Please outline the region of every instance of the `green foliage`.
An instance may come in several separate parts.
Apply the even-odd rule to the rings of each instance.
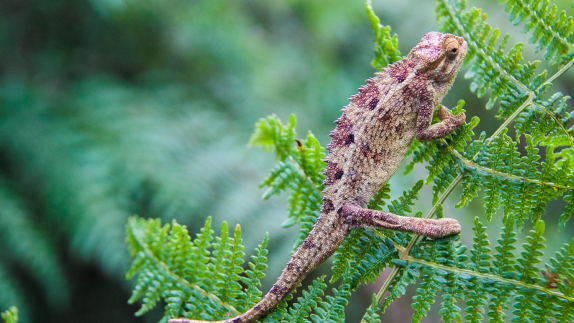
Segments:
[[[327,296],[325,301],[319,302],[319,306],[315,308],[315,313],[310,316],[313,323],[328,323],[345,322],[345,315],[344,308],[348,303],[347,299],[351,296],[349,281],[344,280],[340,287],[336,289],[333,289],[333,296]]]
[[[371,64],[376,70],[380,70],[388,65],[393,63],[402,59],[401,53],[398,48],[398,37],[396,34],[391,36],[391,26],[384,26],[380,24],[380,20],[373,10],[371,0],[367,0],[365,4],[368,16],[374,35],[374,42],[375,46],[374,51],[374,57]]]
[[[480,141],[479,149],[469,149],[457,156],[465,178],[465,189],[471,194],[466,194],[459,205],[465,205],[478,191],[478,184],[483,188],[487,216],[490,220],[502,205],[505,216],[515,216],[517,228],[523,229],[525,220],[532,216],[534,223],[541,217],[545,205],[551,200],[562,197],[567,204],[570,200],[574,172],[571,166],[574,158],[574,140],[572,136],[573,127],[567,128],[573,113],[567,111],[566,96],[559,92],[548,94],[552,80],[561,75],[571,64],[574,45],[562,35],[572,28],[572,19],[562,12],[559,19],[555,19],[557,9],[546,1],[508,1],[507,9],[514,24],[528,20],[523,32],[533,31],[532,42],[537,42],[537,51],[547,50],[543,58],[550,64],[559,63],[561,69],[549,78],[547,70],[535,75],[535,69],[541,62],[524,62],[522,58],[522,44],[517,44],[506,52],[509,36],[505,35],[499,46],[495,48],[501,32],[487,24],[487,15],[475,8],[465,11],[465,1],[437,1],[437,13],[443,31],[455,33],[468,40],[469,48],[466,63],[475,60],[466,76],[473,79],[471,88],[480,97],[486,94],[486,89],[492,90],[486,108],[492,108],[499,101],[498,117],[506,120],[491,137]],[[561,229],[572,213],[572,208],[566,207],[562,216]],[[517,133],[516,140],[506,135],[512,121]],[[522,136],[526,142],[526,154],[522,155],[518,149]],[[538,147],[544,147],[547,151],[546,160],[541,158]],[[430,163],[440,163],[436,156]]]
[[[226,0],[197,0],[167,4],[161,0],[138,1],[54,0],[48,4],[41,0],[3,0],[0,4],[0,39],[4,45],[0,50],[0,195],[0,309],[17,304],[21,321],[50,323],[75,320],[81,312],[83,322],[108,322],[110,312],[128,322],[132,312],[124,303],[131,292],[123,277],[129,266],[129,255],[124,246],[125,223],[132,214],[188,224],[204,220],[207,214],[214,214],[218,220],[231,214],[241,222],[248,237],[258,229],[248,223],[263,217],[270,222],[278,218],[280,206],[275,203],[259,204],[256,181],[260,179],[265,168],[263,158],[256,158],[244,147],[254,121],[272,107],[293,113],[312,110],[316,120],[325,124],[333,121],[325,117],[356,78],[370,69],[356,54],[343,62],[341,49],[368,43],[372,35],[356,31],[367,30],[361,4],[343,3],[325,10],[326,1],[312,2],[259,1],[230,3]],[[331,85],[313,76],[328,74]],[[320,38],[320,49],[306,45]],[[245,247],[252,250],[258,241],[248,240]],[[324,98],[327,89],[335,94]]]
[[[318,217],[322,202],[322,183],[325,178],[323,171],[326,165],[323,160],[326,156],[325,151],[313,134],[309,131],[305,140],[296,139],[295,127],[297,118],[292,114],[287,125],[283,125],[275,115],[259,120],[255,127],[255,131],[249,141],[249,145],[275,151],[277,163],[271,173],[259,187],[269,187],[262,197],[266,199],[275,194],[279,194],[284,191],[290,191],[288,202],[289,217],[281,226],[288,227],[298,224],[302,227],[298,237],[293,246],[293,251],[302,243]]]
[[[221,234],[214,239],[210,218],[206,221],[205,226],[192,242],[185,227],[173,221],[171,225],[162,225],[160,220],[150,220],[134,217],[129,220],[127,227],[127,240],[130,253],[135,259],[125,278],[131,279],[137,277],[137,283],[129,303],[132,304],[141,299],[142,305],[136,315],[142,315],[156,306],[162,298],[166,305],[165,322],[169,318],[184,316],[189,317],[193,312],[203,319],[211,319],[223,316],[227,313],[237,314],[242,310],[259,300],[261,294],[257,287],[261,285],[258,277],[262,277],[266,261],[267,236],[256,250],[247,272],[243,268],[243,255],[241,241],[241,228],[237,225],[234,231],[233,238],[229,237],[227,223],[222,223]],[[245,293],[241,289],[240,282],[248,284]]]
[[[127,226],[127,242],[130,253],[134,258],[132,266],[126,275],[127,280],[137,277],[137,282],[129,302],[131,304],[141,301],[141,308],[135,315],[143,315],[155,307],[161,299],[165,302],[165,310],[162,322],[175,317],[182,317],[206,320],[222,319],[230,315],[238,315],[250,308],[261,299],[261,293],[258,288],[266,266],[268,235],[256,249],[247,270],[243,270],[243,248],[241,244],[241,229],[238,224],[234,231],[233,238],[229,236],[227,223],[223,222],[220,235],[214,238],[211,226],[211,217],[207,219],[204,226],[192,241],[185,227],[174,221],[170,224],[162,225],[159,219],[146,220],[138,217],[131,217]],[[344,307],[350,294],[349,280],[345,280],[339,288],[333,289],[333,296],[323,296],[327,287],[322,276],[316,279],[313,283],[291,307],[287,309],[286,301],[268,318],[288,322],[305,322],[311,313],[313,322],[344,322]],[[240,283],[246,287],[242,290]]]
[[[416,290],[411,303],[413,310],[412,322],[421,322],[439,301],[438,314],[447,322],[485,322],[546,322],[554,319],[560,322],[570,322],[574,317],[574,239],[558,251],[546,250],[545,237],[566,227],[574,209],[574,125],[570,125],[574,116],[567,104],[568,97],[559,92],[549,93],[552,83],[574,64],[574,48],[570,34],[574,20],[545,1],[506,1],[510,20],[515,24],[526,23],[523,32],[530,33],[537,52],[545,51],[541,61],[527,62],[522,57],[523,44],[518,43],[508,49],[510,38],[488,24],[488,16],[477,8],[467,9],[464,0],[437,0],[436,11],[441,30],[463,36],[468,43],[469,50],[465,64],[470,67],[466,76],[472,79],[470,88],[479,97],[488,96],[486,109],[497,108],[500,125],[489,137],[485,131],[476,138],[474,131],[481,121],[476,116],[449,137],[430,143],[413,143],[410,150],[412,161],[406,168],[406,173],[412,172],[417,163],[427,162],[428,178],[419,181],[395,200],[388,203],[390,188],[386,184],[370,201],[368,207],[413,217],[413,207],[424,184],[433,184],[433,205],[427,213],[416,212],[414,216],[443,218],[443,204],[460,183],[462,190],[456,208],[469,205],[478,195],[484,199],[484,217],[474,217],[472,245],[464,245],[470,238],[457,236],[434,241],[411,234],[390,231],[354,230],[340,246],[335,256],[331,284],[341,278],[341,285],[333,290],[333,296],[323,296],[327,286],[323,277],[318,278],[291,307],[285,301],[263,321],[304,322],[343,322],[347,298],[360,284],[372,282],[388,267],[391,271],[363,317],[365,322],[379,322],[378,310],[385,312],[390,304],[406,294],[409,286]],[[295,247],[304,239],[320,212],[324,149],[310,132],[304,140],[296,138],[294,115],[285,126],[275,115],[258,122],[249,144],[276,151],[276,165],[261,185],[267,188],[264,198],[288,191],[289,215],[285,226],[299,225],[301,229]],[[201,318],[222,317],[229,309],[222,300],[237,305],[243,294],[238,290],[225,290],[224,286],[233,286],[224,276],[212,275],[195,283],[206,293],[214,293],[199,303],[192,301],[178,314],[203,313]],[[379,69],[399,58],[396,36],[390,36],[390,28],[383,27],[367,1],[367,11],[375,36],[375,58],[372,64]],[[215,253],[197,253],[196,261],[205,265],[201,272],[228,270],[229,264],[215,265]],[[227,247],[216,254],[227,253],[226,260],[240,262],[241,248],[224,233],[217,241],[225,241]],[[161,296],[144,281],[136,291],[144,306],[151,306]],[[547,213],[549,202],[562,199],[565,208],[557,220]],[[531,227],[519,254],[517,232]],[[502,227],[491,242],[487,233],[501,223]],[[541,68],[553,65],[559,66],[554,75]],[[452,110],[456,114],[463,112],[464,101]],[[145,268],[160,268],[152,260]],[[556,253],[546,262],[544,254]],[[463,234],[471,236],[471,230],[463,229]],[[161,232],[160,226],[147,231]],[[186,299],[199,296],[189,294]]]
[[[5,323],[17,323],[18,321],[18,308],[14,306],[12,306],[7,310],[1,313],[0,315]]]
[[[284,322],[306,322],[306,318],[308,317],[310,312],[317,307],[317,302],[320,302],[321,299],[327,286],[324,282],[325,276],[321,276],[313,281],[313,285],[310,286],[308,291],[303,291],[303,296],[298,298],[296,303],[290,308],[288,314],[286,314]]]
[[[378,313],[378,304],[376,294],[373,294],[372,299],[371,306],[368,307],[363,318],[363,321],[367,323],[379,323],[381,322],[380,317]]]

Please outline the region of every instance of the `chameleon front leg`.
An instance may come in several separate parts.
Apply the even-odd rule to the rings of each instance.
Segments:
[[[406,217],[380,211],[365,209],[357,206],[345,205],[339,209],[338,214],[346,219],[344,220],[353,228],[364,228],[387,229],[412,233],[417,234],[434,239],[442,238],[455,235],[461,233],[461,227],[457,220],[449,218],[437,219],[427,219]]]
[[[432,117],[434,109],[433,105],[430,103],[425,103],[420,106],[417,121],[416,138],[421,142],[442,138],[448,135],[465,123],[466,115],[462,113],[455,116],[445,107],[441,105],[437,115],[441,122],[431,125]]]
[[[388,229],[413,233],[436,239],[459,234],[461,230],[460,224],[454,219],[447,218],[441,219],[424,219],[399,216],[394,214],[373,210],[365,209],[358,206],[349,205],[345,205],[338,210],[338,214],[344,217],[347,223],[356,228],[365,228]],[[464,113],[455,116],[445,107],[441,105],[437,115],[441,122],[430,126],[434,109],[432,102],[427,101],[423,101],[419,109],[417,120],[416,136],[418,140],[422,142],[442,138],[446,136],[454,131],[464,124],[466,117]]]

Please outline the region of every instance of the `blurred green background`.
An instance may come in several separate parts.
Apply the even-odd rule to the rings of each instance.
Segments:
[[[297,228],[282,229],[278,226],[285,218],[285,204],[281,197],[262,202],[258,185],[274,162],[272,154],[245,147],[256,119],[275,113],[285,121],[292,112],[299,118],[298,131],[303,135],[310,128],[325,146],[328,134],[346,101],[372,73],[372,34],[362,1],[332,1],[196,0],[192,1],[128,0],[2,0],[0,10],[0,311],[17,304],[24,322],[155,322],[161,315],[157,312],[136,319],[133,314],[139,306],[127,306],[132,284],[123,280],[130,261],[124,242],[125,222],[133,214],[187,224],[193,233],[199,229],[207,216],[213,215],[215,229],[224,220],[242,225],[247,255],[262,240],[264,231],[270,232],[269,270],[262,289],[266,292],[287,261]],[[375,1],[374,6],[383,24],[390,25],[399,36],[402,53],[406,54],[426,32],[437,29],[431,1]],[[479,115],[483,120],[478,130],[492,132],[499,124],[468,89],[468,81],[460,77],[445,102],[451,108],[461,98],[466,100],[467,115]],[[426,174],[423,166],[407,177],[397,175],[391,182],[394,197]],[[444,209],[469,222],[482,211],[481,199],[474,200],[476,207],[460,210]],[[368,304],[376,285],[361,287],[351,304]],[[502,7],[491,7],[494,25],[509,26]],[[348,322],[353,322],[369,305],[348,306]],[[417,209],[427,210],[430,204],[428,186]],[[389,317],[405,318],[403,311],[389,310]],[[568,79],[563,78],[557,88],[567,92]],[[396,305],[410,308],[408,298]]]

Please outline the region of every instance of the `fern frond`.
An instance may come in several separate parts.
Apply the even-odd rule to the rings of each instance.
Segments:
[[[418,199],[418,193],[423,185],[423,181],[419,179],[415,184],[409,191],[404,191],[402,196],[399,196],[398,200],[393,200],[388,207],[389,212],[394,214],[401,215],[405,215],[413,211],[411,207],[416,199]]]
[[[443,270],[430,267],[422,267],[422,282],[417,289],[417,295],[413,297],[413,304],[411,305],[414,310],[412,321],[418,323],[425,317],[431,306],[435,302],[435,298],[442,285],[447,283],[446,276],[447,272]],[[446,260],[443,253],[445,249],[445,245],[442,243],[434,243],[427,249],[428,255],[426,261],[444,263]]]
[[[324,161],[325,150],[310,131],[304,140],[297,139],[295,130],[296,118],[292,114],[287,125],[283,125],[276,116],[270,116],[257,122],[255,127],[255,131],[250,140],[248,145],[276,150],[277,163],[271,173],[260,186],[268,188],[263,197],[268,198],[272,195],[279,194],[284,191],[290,191],[289,201],[289,217],[283,224],[284,228],[297,224],[301,226],[300,236],[306,237],[309,229],[314,223],[313,219],[318,217],[322,201],[322,183],[324,179],[323,171],[326,165]],[[295,250],[304,238],[296,241],[294,248]]]
[[[367,15],[374,33],[374,41],[375,46],[374,51],[374,57],[371,64],[376,70],[380,70],[388,65],[403,59],[398,48],[398,37],[396,34],[391,36],[391,26],[382,26],[378,17],[374,12],[371,4],[371,0],[367,0],[366,5]]]
[[[466,169],[466,171],[463,176],[461,185],[462,187],[462,191],[460,201],[456,204],[456,208],[460,208],[466,205],[475,198],[478,194],[481,187],[481,178],[475,170],[470,170]]]
[[[360,257],[357,253],[357,251],[354,247],[358,245],[360,241],[368,240],[364,237],[366,233],[361,230],[356,229],[352,231],[349,235],[338,248],[334,258],[335,258],[333,262],[331,282],[332,283],[336,281],[340,278],[351,268],[355,268],[357,261]]]
[[[376,294],[373,294],[372,299],[371,305],[368,307],[363,317],[362,322],[369,323],[381,323],[381,321],[380,317],[378,313],[379,308]]]
[[[285,317],[285,319],[281,322],[297,323],[301,323],[308,322],[307,319],[308,316],[311,311],[316,308],[318,302],[320,302],[325,290],[327,286],[324,282],[325,276],[321,276],[314,280],[312,285],[310,285],[308,290],[303,291],[303,296],[298,298],[296,303],[289,309],[289,313]]]
[[[262,293],[259,289],[261,285],[260,280],[265,277],[264,271],[267,269],[267,247],[269,238],[269,234],[265,234],[263,241],[255,250],[254,255],[251,256],[251,260],[248,265],[249,269],[245,271],[246,277],[241,277],[241,280],[247,288],[245,297],[241,299],[237,307],[240,311],[245,311],[253,306],[261,299]]]
[[[347,299],[350,297],[350,286],[348,281],[344,281],[339,288],[333,289],[333,296],[327,296],[327,301],[321,301],[315,309],[315,313],[310,316],[313,323],[318,323],[345,322],[345,315],[344,308],[348,303]]]
[[[514,225],[512,218],[508,218],[502,231],[501,236],[498,240],[498,244],[495,248],[497,252],[494,256],[493,267],[490,269],[493,274],[508,278],[514,278],[513,267],[515,263],[514,259],[515,257],[513,251],[517,249],[514,245],[517,241],[516,234],[513,229]],[[492,292],[493,296],[490,301],[488,314],[489,318],[489,322],[504,322],[506,317],[505,311],[508,310],[508,306],[509,298],[513,296],[515,287],[511,284],[505,283],[496,283]]]
[[[386,205],[385,199],[386,200],[390,199],[389,193],[391,192],[390,185],[389,183],[385,183],[381,189],[373,196],[367,205],[368,210],[369,209],[382,211],[384,206]]]
[[[280,120],[274,115],[259,119],[255,126],[255,130],[250,139],[248,145],[262,148],[269,151],[274,150],[278,161],[284,159],[293,154],[294,149],[293,144],[296,134],[295,130],[296,122],[296,117],[293,115],[290,116],[289,121],[287,125],[283,125]]]
[[[388,290],[390,295],[385,298],[381,308],[383,314],[385,313],[385,309],[393,302],[405,294],[407,286],[411,284],[415,284],[420,275],[419,269],[422,267],[420,264],[403,260],[396,259],[391,262],[396,266],[394,270],[398,273],[390,284]]]
[[[490,254],[489,242],[486,233],[486,229],[479,219],[475,218],[473,230],[475,234],[473,248],[471,254],[469,268],[473,271],[479,273],[483,273],[487,272],[490,265]],[[482,279],[478,278],[470,279],[465,312],[466,312],[465,319],[470,322],[480,322],[484,318],[482,314],[487,301],[487,298],[484,292],[485,287]]]
[[[509,13],[509,20],[515,25],[525,22],[523,33],[528,32],[533,32],[529,42],[537,44],[535,52],[545,50],[544,59],[549,61],[550,65],[558,63],[562,65],[570,60],[574,51],[574,39],[573,35],[574,27],[574,21],[572,17],[568,16],[565,11],[558,12],[556,5],[550,5],[549,0],[531,0],[527,1],[519,0],[507,0],[500,3],[506,3],[505,11]]]
[[[457,305],[457,301],[462,300],[466,297],[465,289],[468,285],[467,277],[466,275],[454,272],[449,272],[446,277],[446,285],[443,289],[444,294],[440,297],[443,299],[439,313],[445,322],[461,321],[460,314],[461,310]],[[466,249],[457,238],[450,238],[446,246],[446,257],[445,265],[454,268],[465,268],[465,262],[469,257],[465,253]]]
[[[132,267],[125,276],[130,279],[138,275],[138,281],[129,302],[131,305],[141,299],[142,307],[135,315],[142,315],[155,307],[162,298],[166,304],[164,320],[175,317],[193,317],[210,320],[224,317],[228,314],[239,315],[239,308],[243,308],[257,301],[260,294],[257,288],[260,284],[259,277],[263,276],[262,271],[264,267],[266,238],[256,251],[255,263],[250,266],[252,272],[244,273],[242,266],[243,248],[241,244],[240,227],[236,227],[233,238],[229,237],[227,224],[223,222],[221,235],[213,239],[209,218],[202,230],[193,242],[187,233],[187,229],[173,221],[171,225],[162,225],[160,220],[148,220],[132,217],[127,226],[127,240],[130,253],[134,258]],[[247,293],[242,291],[239,281],[246,284]]]
[[[360,283],[371,283],[376,281],[382,271],[386,268],[390,261],[396,257],[397,253],[394,245],[390,239],[386,238],[382,238],[369,230],[364,230],[363,235],[356,245],[352,246],[355,252],[352,263],[355,267],[351,275],[350,285],[352,290],[356,289]]]
[[[243,247],[241,244],[241,229],[239,225],[237,225],[234,232],[234,237],[229,243],[230,248],[225,254],[225,264],[226,269],[222,272],[224,277],[222,287],[218,293],[222,301],[229,304],[234,307],[237,307],[237,299],[242,296],[241,286],[239,283],[241,280],[240,274],[245,270],[240,266],[244,263],[243,256],[244,258]],[[222,226],[222,233],[228,229]]]

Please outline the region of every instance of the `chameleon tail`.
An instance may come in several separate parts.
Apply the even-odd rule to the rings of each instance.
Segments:
[[[290,294],[307,275],[331,256],[344,239],[348,233],[345,228],[341,223],[324,223],[318,226],[319,222],[332,222],[339,221],[339,217],[335,216],[321,216],[307,238],[303,242],[293,255],[280,276],[269,292],[263,297],[261,301],[248,311],[236,317],[221,321],[209,321],[191,320],[183,318],[170,319],[167,323],[242,323],[253,322],[269,313],[273,309]]]

